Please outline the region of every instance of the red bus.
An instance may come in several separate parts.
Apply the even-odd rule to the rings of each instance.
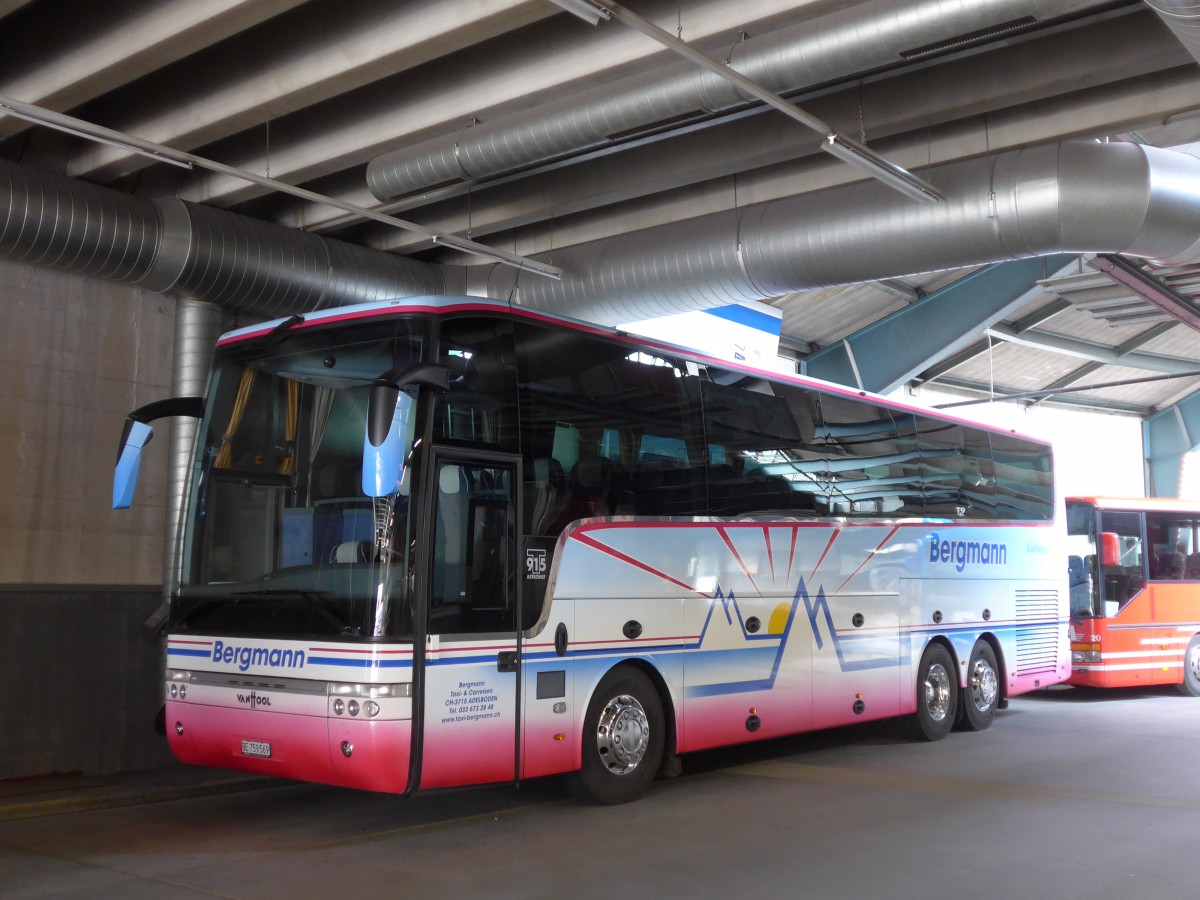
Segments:
[[[1072,665],[1071,685],[1098,687],[1129,687],[1174,684],[1187,695],[1200,696],[1200,503],[1160,499],[1119,499],[1088,497],[1067,499]]]

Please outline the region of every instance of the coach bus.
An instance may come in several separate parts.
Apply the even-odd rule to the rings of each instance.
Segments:
[[[604,328],[484,299],[440,297],[334,309],[243,328],[221,337],[206,398],[154,404],[130,415],[122,443],[113,502],[127,505],[153,417],[183,413],[200,417],[168,623],[165,719],[171,748],[185,762],[393,793],[567,773],[600,802],[629,801],[689,751],[877,719],[904,717],[917,739],[941,739],[954,728],[983,730],[1011,697],[1069,676],[1063,514],[1054,497],[1051,448],[1038,441],[885,402],[876,396],[808,379],[770,374]]]
[[[1068,522],[1068,561],[1071,617],[1072,685],[1092,687],[1132,687],[1152,685],[1176,685],[1185,695],[1200,696],[1200,504],[1161,499],[1070,498],[1066,501]]]

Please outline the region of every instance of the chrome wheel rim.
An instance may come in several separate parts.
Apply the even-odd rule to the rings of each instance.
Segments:
[[[943,721],[949,713],[951,705],[952,686],[948,671],[939,663],[934,663],[928,670],[924,683],[926,709],[931,719],[935,721]]]
[[[984,659],[977,659],[970,674],[969,682],[972,701],[978,711],[984,712],[992,707],[998,697],[998,675],[994,668]]]
[[[596,731],[596,745],[601,762],[609,772],[618,775],[626,775],[633,771],[644,759],[649,745],[650,729],[645,710],[637,699],[631,695],[623,694],[610,699],[600,714]]]

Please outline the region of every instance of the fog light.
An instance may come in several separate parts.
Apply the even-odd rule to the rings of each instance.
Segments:
[[[341,745],[341,751],[344,757],[349,758],[352,756],[353,750],[352,744],[348,741],[343,741]]]
[[[181,722],[175,722],[175,730],[178,736],[182,736],[184,732],[184,727]]]
[[[344,711],[345,707],[344,701],[338,698],[333,701],[333,709],[336,715],[342,715]]]
[[[351,716],[357,716],[359,712],[360,708],[359,704],[357,700],[351,699],[347,706],[348,711]]]
[[[374,701],[367,701],[363,706],[366,716],[372,718],[378,715],[380,711],[380,706]]]

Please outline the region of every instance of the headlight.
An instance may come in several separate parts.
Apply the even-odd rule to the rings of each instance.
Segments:
[[[166,692],[170,699],[186,699],[188,685],[192,679],[192,672],[185,670],[166,669],[165,675],[167,682]]]
[[[1080,664],[1085,663],[1100,663],[1102,657],[1100,644],[1096,643],[1080,643],[1076,642],[1071,644],[1072,657],[1072,663]]]
[[[386,707],[390,716],[402,715],[407,718],[409,710],[407,704],[392,704],[390,707],[386,701],[411,697],[412,683],[379,684],[329,683],[330,707],[335,715],[347,715],[353,717],[375,718],[383,714]]]

